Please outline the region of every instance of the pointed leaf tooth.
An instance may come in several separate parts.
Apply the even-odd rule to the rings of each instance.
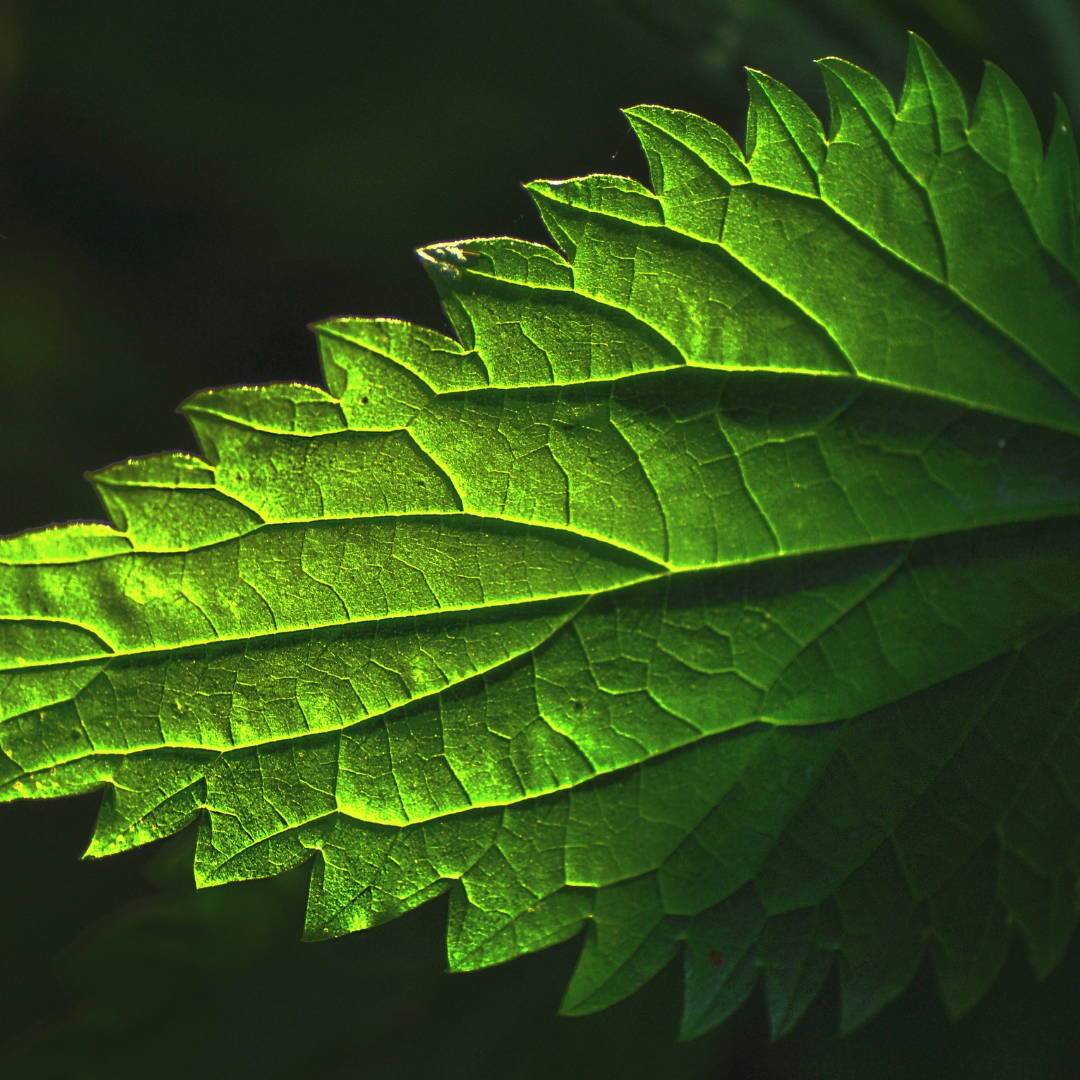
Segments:
[[[684,943],[684,977],[685,985],[680,1033],[681,1040],[695,1038],[715,1028],[737,1010],[750,994],[757,982],[759,973],[756,942],[766,922],[764,911],[753,885],[748,885],[693,918]]]
[[[901,96],[893,142],[902,158],[919,180],[927,180],[933,173],[941,158],[965,145],[968,122],[967,106],[958,83],[926,42],[913,32],[909,37],[909,48],[906,74]]]
[[[195,762],[159,752],[151,759],[116,760],[116,771],[107,784],[90,841],[82,857],[97,858],[123,852],[179,832],[196,819],[203,806],[205,784],[201,774],[206,762]]]
[[[839,968],[841,999],[840,1031],[846,1034],[865,1023],[906,990],[917,972],[925,951],[925,914],[910,887],[893,846],[885,842],[842,883],[836,895],[841,921]]]
[[[180,412],[189,417],[202,414],[217,417],[239,426],[280,434],[311,436],[343,430],[346,426],[339,401],[324,389],[307,384],[282,382],[253,386],[235,386],[206,390],[191,396],[180,406]]]
[[[364,866],[362,875],[354,875],[347,869],[342,858],[344,852],[331,841],[330,846],[322,848],[310,881],[310,888],[306,910],[304,936],[306,940],[324,940],[371,928],[393,917],[388,905],[374,900],[370,879],[377,872]],[[406,907],[401,907],[399,912],[404,913]],[[388,845],[391,837],[386,838]]]
[[[560,1007],[562,1015],[584,1015],[607,1007],[627,997],[657,975],[674,956],[686,930],[687,920],[665,915],[659,903],[655,882],[648,876],[598,890],[581,952]]]
[[[657,195],[636,179],[616,174],[591,174],[586,176],[560,180],[535,180],[524,186],[535,197],[580,209],[652,224],[661,224],[662,218]]]
[[[641,105],[623,110],[642,144],[651,168],[654,159],[661,165],[656,176],[650,172],[654,192],[661,197],[670,196],[671,174],[666,165],[671,142],[682,147],[730,185],[749,182],[750,178],[744,154],[730,134],[717,125],[693,113],[661,106]],[[662,143],[655,140],[658,134],[667,137]]]
[[[302,940],[306,942],[325,941],[337,936],[342,936],[351,930],[347,919],[338,919],[344,907],[341,899],[329,893],[326,880],[327,866],[325,849],[321,846],[316,849],[313,859],[306,904]]]
[[[187,453],[177,451],[132,458],[87,473],[87,477],[93,485],[130,486],[204,488],[212,487],[214,483],[214,470],[203,460]]]
[[[830,129],[828,141],[845,140],[853,128],[859,134],[855,137],[864,137],[867,127],[874,127],[885,136],[890,132],[895,121],[896,107],[888,88],[878,78],[857,65],[837,57],[828,57],[816,61],[823,77],[830,106]]]
[[[488,354],[481,342],[484,333],[474,323],[478,306],[484,306],[487,295],[499,295],[498,283],[502,282],[542,289],[569,291],[574,287],[570,266],[563,257],[547,246],[506,237],[495,237],[431,245],[417,250],[426,271],[438,290],[443,306],[456,334],[467,349],[476,349],[485,365],[499,362]]]
[[[0,566],[25,565],[35,563],[57,563],[76,562],[131,551],[131,539],[111,525],[101,522],[76,521],[30,530],[0,538]]]
[[[449,970],[457,972],[477,970],[508,961],[529,952],[538,951],[570,939],[580,932],[592,910],[593,890],[565,886],[546,896],[522,896],[517,904],[512,904],[519,890],[508,889],[504,883],[492,890],[491,903],[480,908],[466,883],[458,883],[451,891],[447,930],[447,956]],[[509,900],[514,910],[505,911]]]
[[[404,430],[370,431],[348,429],[338,401],[309,387],[284,384],[273,387],[266,403],[259,400],[259,388],[234,388],[198,395],[184,407],[206,457],[214,464],[216,491],[246,508],[266,523],[334,517],[450,512],[460,509],[460,500],[446,472]],[[300,402],[303,426],[292,426],[293,402]]]
[[[441,875],[425,852],[424,827],[400,829],[338,815],[327,818],[320,836],[304,838],[308,847],[319,852],[310,882],[304,933],[309,940],[325,939],[373,927],[394,918],[447,891],[454,881]]]
[[[346,429],[345,420],[339,402],[323,389],[302,384],[282,383],[263,386],[234,386],[202,391],[193,395],[181,404],[178,411],[187,419],[192,428],[203,457],[214,467],[245,453],[250,432],[266,434],[307,436]]]
[[[997,826],[1000,849],[996,890],[1011,920],[1024,937],[1030,962],[1038,977],[1042,978],[1061,962],[1080,918],[1080,893],[1077,889],[1076,859],[1080,834],[1080,743],[1075,734],[1080,713],[1080,704],[1057,709],[1061,732]],[[1072,662],[1060,655],[1048,658],[1051,667]]]
[[[988,163],[1007,176],[1021,201],[1029,205],[1037,184],[1043,156],[1043,144],[1037,123],[1026,98],[1013,81],[998,67],[988,61],[985,65],[982,82],[975,102],[973,123],[969,135],[970,143]]]
[[[721,128],[692,114],[656,106],[638,106],[624,111],[646,154],[653,189],[661,201],[665,222],[690,234],[717,241],[721,238],[728,198],[732,185],[750,182],[750,175],[741,151],[733,139]]]
[[[597,177],[597,184],[574,181],[561,185],[539,200],[552,228],[571,236],[575,290],[632,315],[642,329],[650,327],[678,353],[673,362],[704,366],[762,365],[765,354],[762,342],[788,343],[798,351],[799,363],[815,367],[820,358],[834,363],[830,347],[803,325],[792,325],[790,302],[716,243],[704,244],[667,220],[656,198],[630,180]],[[620,213],[578,207],[618,204],[626,209]]]
[[[1055,113],[1048,148],[1040,172],[1038,186],[1031,202],[1032,217],[1041,242],[1080,280],[1080,160],[1078,156],[1073,124],[1063,100],[1055,95]]]
[[[747,119],[746,156],[754,182],[813,196],[818,195],[818,173],[825,159],[825,140],[820,121],[807,104],[784,84],[761,72],[748,68],[749,107]]]
[[[900,110],[911,109],[932,123],[937,135],[941,154],[946,154],[962,141],[968,125],[968,109],[961,86],[932,48],[921,36],[913,32],[909,36],[908,62],[902,94]]]
[[[546,227],[562,250],[574,261],[579,242],[588,236],[591,216],[601,215],[646,225],[658,225],[663,223],[663,212],[657,196],[635,180],[620,176],[599,174],[567,180],[537,180],[525,185],[540,213]]]
[[[333,785],[337,767],[337,733],[300,740],[298,746],[288,740],[274,739],[220,755],[204,773],[206,779],[205,806],[207,812],[196,840],[195,862],[200,885],[213,885],[280,874],[306,861],[333,824],[337,806]],[[251,799],[252,790],[263,790],[261,799]]]
[[[997,870],[996,843],[990,838],[968,860],[967,864],[929,898],[929,913],[932,937],[930,950],[941,995],[950,1016],[955,1020],[977,1003],[986,993],[1008,956],[1011,934],[1004,910],[998,899],[996,886]]]
[[[311,858],[310,837],[323,823],[285,829],[279,832],[260,836],[225,854],[219,851],[216,845],[222,825],[230,824],[222,814],[208,808],[207,819],[210,827],[199,832],[196,849],[196,879],[198,887],[203,888],[240,881],[256,880],[286,873],[307,862]]]
[[[418,250],[426,269],[437,285],[466,276],[511,282],[540,288],[571,289],[573,285],[572,272],[565,258],[548,246],[507,237],[490,237],[433,245]]]
[[[662,228],[663,214],[658,198],[635,181],[620,177],[598,176],[563,182],[537,182],[530,190],[552,235],[561,237],[566,250],[572,253],[575,290],[637,317],[643,328],[650,326],[674,344],[680,344],[667,331],[666,321],[658,309],[668,314],[680,304],[670,294],[685,295],[685,275],[675,266],[686,251],[685,242]],[[675,244],[675,253],[663,252],[666,245]],[[649,280],[649,287],[641,289],[641,279]]]
[[[125,531],[139,549],[149,551],[180,551],[241,535],[263,522],[260,515],[215,489],[214,471],[204,462],[187,454],[175,453],[130,459],[88,474],[108,513],[119,529]]]
[[[558,383],[575,383],[682,365],[685,359],[670,342],[649,325],[614,303],[603,302],[574,289],[574,272],[567,261],[547,246],[504,238],[491,238],[423,249],[448,314],[463,341],[476,350],[490,374],[492,386],[552,385]]]
[[[759,944],[759,962],[761,966],[772,1040],[778,1039],[792,1030],[818,995],[833,968],[838,942],[838,921],[834,904],[827,903],[818,907],[805,909],[770,918],[762,932]]]
[[[405,426],[431,399],[433,393],[485,387],[489,378],[475,353],[466,351],[458,341],[420,326],[398,320],[342,317],[311,324],[319,343],[324,374],[330,391],[339,398],[350,427],[360,430]]]
[[[470,849],[455,851],[450,865],[443,866],[461,880],[451,893],[447,931],[447,954],[450,970],[470,970],[494,964],[574,936],[593,907],[594,888],[566,886],[565,839],[570,808],[568,798],[562,796],[547,801],[541,810],[527,812],[514,806],[497,815],[476,818],[470,823],[474,833]]]
[[[1063,959],[1080,921],[1080,900],[1077,896],[1075,876],[1068,872],[1038,873],[1026,860],[1004,848],[1001,853],[997,891],[1014,924],[1022,934],[1031,966],[1039,979],[1045,978]],[[1079,831],[1073,824],[1073,836]]]
[[[926,192],[898,161],[890,143],[895,121],[894,105],[887,89],[880,81],[855,65],[831,58],[819,61],[829,98],[833,129],[820,179],[821,197],[883,245],[899,254],[935,279],[944,279],[947,270],[939,234]],[[876,183],[866,183],[867,176],[875,176]]]

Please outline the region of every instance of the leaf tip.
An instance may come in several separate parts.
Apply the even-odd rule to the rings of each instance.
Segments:
[[[1073,130],[1072,119],[1068,105],[1060,94],[1053,92],[1052,97],[1054,105],[1053,134],[1060,135],[1069,135]]]
[[[647,103],[642,103],[619,110],[633,125],[633,121],[643,121],[649,123],[654,123],[663,117],[677,117],[689,115],[682,110],[663,105]]]
[[[546,194],[552,189],[563,185],[568,181],[538,178],[523,183],[522,188],[527,192],[531,194],[535,193]]]
[[[921,57],[937,59],[937,55],[926,39],[921,36],[918,32],[909,29],[906,33],[908,45],[909,56],[916,54]]]

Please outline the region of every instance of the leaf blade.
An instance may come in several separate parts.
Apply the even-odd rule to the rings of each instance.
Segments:
[[[1045,154],[1020,91],[989,68],[970,123],[960,88],[924,43],[915,38],[899,107],[872,76],[839,60],[822,61],[833,114],[830,135],[784,85],[752,71],[747,151],[700,117],[647,105],[626,111],[648,157],[652,188],[614,175],[528,185],[559,251],[509,238],[482,238],[421,249],[459,339],[391,320],[338,319],[316,324],[327,388],[287,383],[206,391],[184,404],[203,453],[131,459],[93,475],[113,525],[73,524],[0,541],[0,799],[107,790],[88,854],[107,855],[201,821],[194,862],[202,886],[273,874],[314,859],[306,934],[320,938],[370,926],[450,891],[450,966],[469,970],[587,932],[563,1008],[589,1012],[626,996],[684,950],[687,1037],[722,1021],[763,976],[775,1035],[795,1025],[838,960],[848,1028],[903,991],[929,942],[949,1009],[967,1009],[989,985],[1016,925],[1041,971],[1057,961],[1075,925],[1075,859],[1063,846],[1080,804],[1069,740],[1075,731],[1080,465],[1075,149],[1060,123]],[[1053,708],[1033,707],[1040,685],[1057,688]],[[1025,804],[1055,824],[1037,828]]]

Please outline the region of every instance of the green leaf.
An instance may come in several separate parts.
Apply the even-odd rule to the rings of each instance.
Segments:
[[[681,952],[687,972],[683,1035],[699,1035],[732,1014],[761,977],[776,1035],[791,1029],[837,967],[847,1029],[902,992],[928,952],[950,1011],[966,1010],[990,985],[1017,928],[1040,974],[1060,960],[1080,910],[1080,667],[1080,242],[1080,169],[1061,109],[1046,152],[1022,94],[991,66],[969,121],[964,95],[927,46],[916,38],[900,105],[872,75],[838,59],[821,61],[832,108],[829,134],[787,87],[752,71],[746,150],[699,116],[648,105],[626,112],[648,158],[651,185],[607,175],[527,185],[560,250],[500,237],[423,248],[457,339],[394,320],[339,318],[316,325],[328,388],[289,384],[207,390],[184,404],[202,451],[127,460],[92,475],[113,524],[72,523],[0,540],[0,787],[4,799],[105,791],[89,855],[116,853],[199,821],[194,870],[200,886],[266,876],[312,861],[307,936],[325,938],[372,926],[449,891],[448,954],[451,969],[482,968],[586,932],[563,1009],[591,1012],[630,994]]]

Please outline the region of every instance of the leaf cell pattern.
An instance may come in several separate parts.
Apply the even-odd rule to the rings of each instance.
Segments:
[[[200,820],[194,873],[200,886],[266,876],[311,860],[307,935],[326,937],[370,927],[449,890],[448,957],[453,970],[489,966],[586,932],[563,1009],[590,1012],[628,995],[679,954],[685,967],[684,1037],[720,1024],[762,979],[775,1034],[791,1029],[837,966],[847,1029],[901,993],[929,952],[948,1008],[958,1014],[984,993],[1018,930],[1039,973],[1061,959],[1080,909],[1080,572],[1080,171],[1068,120],[1059,105],[1047,148],[1021,92],[989,65],[971,116],[955,80],[916,37],[899,106],[875,77],[836,58],[820,61],[832,107],[829,132],[790,89],[752,70],[745,147],[699,116],[649,105],[626,110],[645,152],[652,186],[608,174],[527,186],[557,247],[489,237],[422,249],[456,337],[389,319],[336,318],[316,325],[327,387],[284,384],[206,390],[184,404],[202,453],[132,458],[91,475],[112,523],[69,523],[0,540],[0,798],[105,792],[88,855],[124,851]]]

